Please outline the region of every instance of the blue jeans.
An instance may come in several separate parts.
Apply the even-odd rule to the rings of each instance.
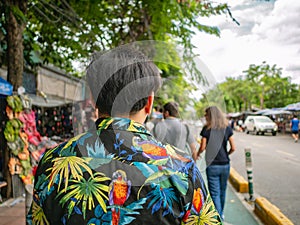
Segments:
[[[229,163],[224,165],[211,165],[206,168],[206,172],[208,183],[208,189],[209,191],[215,206],[221,217],[223,218],[223,213],[225,201],[227,184],[227,182],[229,177],[230,167]]]

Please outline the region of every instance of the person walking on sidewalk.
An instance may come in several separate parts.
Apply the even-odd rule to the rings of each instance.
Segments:
[[[208,188],[216,208],[223,219],[224,219],[224,207],[226,194],[227,182],[229,177],[230,167],[230,162],[229,155],[235,151],[235,146],[233,138],[233,132],[222,112],[219,108],[215,106],[210,106],[205,111],[206,124],[201,131],[200,136],[202,136],[200,145],[197,157],[205,150],[206,150],[205,158],[206,162],[206,172],[208,184]],[[227,146],[228,140],[230,144],[230,149],[228,152]]]
[[[52,225],[71,225],[96,224],[106,225],[153,224],[177,225],[203,223],[211,225],[222,224],[220,216],[216,210],[199,171],[193,160],[179,154],[177,150],[168,144],[163,144],[156,140],[153,136],[143,125],[146,118],[151,112],[155,93],[160,86],[161,81],[158,69],[152,61],[147,58],[140,52],[129,46],[122,46],[98,56],[92,61],[87,70],[87,80],[96,103],[99,118],[95,121],[97,130],[91,129],[46,152],[40,162],[35,176],[33,202],[27,217],[27,223],[31,225],[45,224]]]
[[[290,123],[291,133],[292,131],[292,137],[293,137],[295,142],[298,142],[299,136],[299,120],[295,114],[293,117],[293,118]]]
[[[187,153],[191,156],[196,153],[196,141],[189,129],[188,125],[182,122],[179,117],[179,106],[177,102],[172,101],[167,103],[163,106],[163,112],[164,120],[157,123],[152,132],[157,139],[163,142],[168,143],[178,148],[183,150],[185,149]]]

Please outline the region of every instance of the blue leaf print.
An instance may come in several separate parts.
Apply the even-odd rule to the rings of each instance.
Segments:
[[[89,157],[96,158],[106,158],[106,151],[103,143],[100,143],[99,138],[97,138],[97,140],[95,142],[94,149],[92,145],[87,144],[86,149],[87,147],[87,152]]]
[[[32,221],[33,217],[32,219],[32,214],[28,214],[26,217],[26,219],[27,225],[32,225]]]
[[[100,225],[101,220],[100,222],[100,220],[96,218],[93,218],[89,220],[87,224],[88,225]]]
[[[67,214],[65,214],[61,219],[62,223],[65,225],[66,223]]]
[[[134,165],[142,172],[145,177],[149,177],[154,173],[158,171],[158,170],[157,166],[153,165],[147,165],[146,163],[140,162],[133,162]]]
[[[154,204],[152,208],[152,214],[153,214],[160,209],[162,204],[162,200],[160,200]]]
[[[183,194],[185,195],[188,189],[188,178],[183,176],[180,176],[180,177],[175,174],[175,175],[170,176],[171,181],[172,179],[172,184]]]
[[[91,133],[86,133],[85,135],[81,136],[77,142],[78,142],[78,144],[83,146],[84,145],[84,141],[88,138],[94,135]]]
[[[129,125],[131,120],[127,118],[115,118],[115,122],[114,125],[119,128],[124,127],[126,127],[126,130]]]
[[[77,141],[73,141],[71,145],[68,147],[64,149],[61,149],[60,153],[59,153],[61,157],[73,156],[77,156],[75,155],[77,154],[75,148],[76,150],[75,146],[77,145]]]
[[[91,169],[95,169],[101,166],[102,165],[110,163],[112,161],[113,155],[110,155],[106,158],[88,158],[82,157],[87,161],[89,166]],[[86,171],[84,168],[83,171]]]
[[[79,207],[75,206],[74,209],[75,213],[81,215],[82,215],[82,213]]]
[[[153,184],[152,187],[155,187],[147,196],[148,199],[151,199],[150,203],[148,205],[148,209],[152,207],[152,209],[151,213],[153,214],[162,208],[166,210],[163,211],[163,215],[166,215],[170,213],[174,214],[173,213],[172,209],[173,203],[173,201],[178,202],[179,202],[179,200],[175,194],[174,189],[172,188],[161,188],[161,186],[159,185]]]
[[[127,158],[128,161],[131,161],[133,156],[132,155],[128,155]]]
[[[139,200],[132,203],[125,207],[118,207],[118,210],[120,210],[120,219],[119,224],[121,225],[125,225],[129,224],[134,220],[137,218],[128,215],[137,215],[141,213],[136,210],[141,209],[143,209],[143,205],[147,200],[147,198],[143,198]],[[103,215],[101,219],[102,219],[101,222],[106,221],[111,221],[112,219],[112,215],[110,210],[109,212]],[[115,206],[111,206],[113,207],[108,207],[108,209],[117,207]],[[103,224],[105,223],[100,223]]]
[[[119,154],[120,155],[126,154],[128,152],[126,150],[122,150]]]
[[[137,151],[136,147],[132,146],[131,145],[131,150],[136,153],[137,153]]]
[[[104,224],[102,225],[107,224],[103,222],[104,221],[108,222],[111,221],[112,217],[112,215],[111,211],[109,212],[108,212],[102,215],[101,219],[102,219],[102,224]],[[108,224],[110,224],[109,222]]]
[[[35,185],[36,190],[39,186],[41,186],[46,182],[48,181],[49,182],[46,175],[45,174],[41,174],[43,175],[38,176],[38,179]]]
[[[147,200],[147,198],[143,198],[139,200],[132,203],[125,208],[127,208],[132,210],[141,209],[144,207],[142,206]]]
[[[38,190],[39,190],[39,196],[41,204],[43,204],[43,203],[47,196],[48,196],[54,191],[54,187],[53,186],[48,190],[49,179],[44,179],[48,177],[47,176],[43,174],[44,175],[39,176],[38,180],[35,186],[35,189]]]
[[[94,213],[96,217],[97,218],[93,218],[89,220],[87,224],[90,225],[107,225],[111,225],[112,215],[111,211],[109,211],[106,213],[105,214],[101,206],[98,204],[95,209],[94,212]]]
[[[120,224],[124,225],[129,224],[134,220],[137,219],[135,217],[127,216],[123,217],[120,219]]]
[[[94,212],[96,217],[98,218],[103,214],[103,210],[101,206],[99,205],[97,205]]]
[[[120,133],[117,133],[116,136],[117,141],[118,140],[120,136]]]
[[[168,209],[164,211],[162,215],[163,217],[169,214],[170,212],[170,210]]]
[[[147,195],[147,197],[150,196],[148,197],[154,196],[154,197],[148,205],[148,209],[152,207],[153,204],[161,198],[161,196],[159,192],[158,191],[154,191],[156,195],[155,196],[153,192],[151,195]],[[150,194],[152,191],[149,193]]]

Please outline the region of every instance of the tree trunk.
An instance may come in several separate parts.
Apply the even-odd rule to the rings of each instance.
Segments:
[[[12,84],[15,91],[22,85],[23,81],[24,58],[23,57],[23,32],[25,28],[26,24],[25,17],[27,10],[27,0],[6,0],[4,4],[7,10],[6,20],[7,42],[7,59],[8,77],[8,81]],[[23,13],[23,15],[20,14]]]

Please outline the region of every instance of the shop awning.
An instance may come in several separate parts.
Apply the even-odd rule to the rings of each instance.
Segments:
[[[5,95],[7,96],[12,95],[13,91],[13,86],[8,82],[2,78],[0,76],[0,95]]]
[[[32,104],[33,105],[41,107],[56,107],[61,106],[66,104],[71,103],[71,101],[67,101],[48,98],[46,99],[40,96],[38,96],[33,94],[29,94],[27,95],[31,98]]]
[[[270,110],[263,113],[261,114],[264,115],[278,115],[289,114],[287,115],[292,114],[290,111],[285,110],[281,110],[275,109],[277,110],[270,109]]]
[[[288,105],[283,108],[284,110],[295,111],[300,111],[300,102],[291,104]]]
[[[238,112],[234,113],[231,113],[227,114],[227,118],[228,117],[236,118],[243,115],[242,113]]]

